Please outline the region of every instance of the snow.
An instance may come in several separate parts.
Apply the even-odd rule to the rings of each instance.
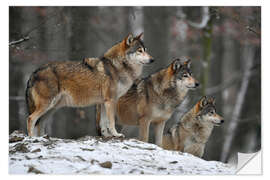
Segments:
[[[188,174],[235,174],[235,169],[230,165],[215,161],[206,161],[192,155],[175,151],[167,151],[153,144],[143,142],[133,139],[106,139],[99,137],[93,137],[87,136],[76,140],[53,138],[47,136],[39,137],[29,137],[18,131],[14,131],[9,138],[9,174],[25,174],[30,173],[43,174],[153,174],[157,175],[162,174],[171,174],[175,175]]]

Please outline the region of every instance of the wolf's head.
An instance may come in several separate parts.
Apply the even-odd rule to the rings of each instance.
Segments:
[[[215,103],[215,99],[213,97],[209,97],[206,96],[202,97],[196,105],[196,109],[198,117],[199,117],[198,120],[202,123],[213,123],[211,124],[218,126],[225,122],[224,121],[223,117],[222,117],[216,113]]]
[[[192,76],[192,73],[190,67],[191,61],[189,58],[185,57],[181,57],[174,60],[169,67],[168,71],[175,80],[177,86],[180,90],[184,88],[187,89],[194,89],[199,86],[199,82]]]
[[[134,38],[132,34],[130,34],[122,41],[123,47],[124,54],[126,58],[129,63],[142,64],[149,64],[153,62],[155,62],[154,61],[153,57],[149,54],[147,52],[143,42],[141,38],[143,34],[142,32],[141,34],[135,37]]]
[[[148,64],[154,62],[154,61],[153,57],[149,55],[146,51],[146,49],[142,40],[141,39],[141,38],[143,34],[142,32],[141,34],[135,37],[131,34],[130,34],[119,43],[115,45],[107,51],[103,56],[109,59],[113,59],[124,60],[128,61],[128,63],[133,64]]]

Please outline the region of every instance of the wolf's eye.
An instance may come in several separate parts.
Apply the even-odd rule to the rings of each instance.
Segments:
[[[183,77],[187,77],[189,76],[185,73],[184,75],[183,73]]]
[[[141,53],[144,51],[140,48],[139,50],[138,48],[138,52]]]
[[[214,111],[210,111],[210,114],[214,114]]]

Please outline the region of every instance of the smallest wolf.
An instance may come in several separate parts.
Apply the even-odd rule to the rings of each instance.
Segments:
[[[163,140],[163,148],[170,150],[178,150],[182,152],[186,152],[195,155],[193,156],[203,157],[205,145],[214,127],[214,126],[218,126],[223,123],[224,123],[224,119],[216,113],[215,102],[215,98],[203,96],[199,101],[193,108],[184,115],[182,119],[169,130],[169,133],[164,135]]]

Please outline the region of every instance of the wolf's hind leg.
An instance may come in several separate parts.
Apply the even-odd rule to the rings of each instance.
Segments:
[[[34,136],[41,136],[45,135],[46,120],[43,119],[43,115],[42,117],[40,117],[36,124],[34,128]]]
[[[45,135],[46,131],[47,121],[48,123],[49,118],[52,118],[52,115],[56,112],[57,108],[53,108],[49,110],[44,114],[44,115],[40,117],[36,124],[34,128],[36,130],[34,130],[36,135],[38,136],[42,136]]]
[[[46,121],[46,119],[49,114],[49,112],[51,112],[56,105],[59,100],[60,99],[51,98],[53,99],[52,102],[49,98],[45,98],[39,97],[37,101],[35,102],[36,106],[35,110],[28,118],[27,123],[27,127],[28,135],[31,136],[36,136],[43,133],[44,129],[43,129],[45,124],[43,121]],[[38,124],[40,123],[44,123],[39,125]],[[35,128],[36,124],[38,126]],[[39,120],[41,121],[38,121]]]
[[[42,109],[38,109],[33,112],[28,118],[27,123],[27,127],[28,135],[32,137],[33,136],[37,136],[38,134],[37,135],[38,131],[36,130],[34,131],[36,123],[41,116],[46,113],[47,110],[43,108]]]

